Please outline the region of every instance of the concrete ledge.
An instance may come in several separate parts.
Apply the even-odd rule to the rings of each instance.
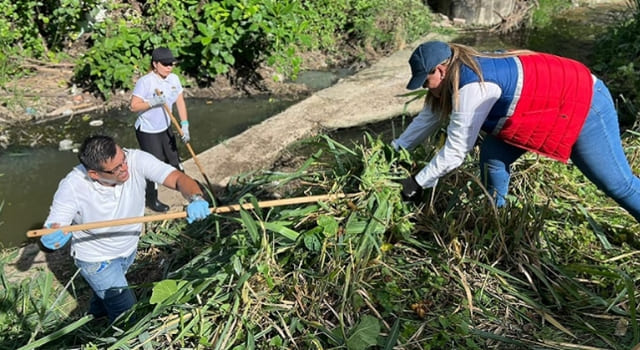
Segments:
[[[408,92],[405,87],[411,75],[408,60],[414,48],[423,41],[432,40],[436,36],[428,36],[406,48],[380,60],[370,67],[340,81],[331,87],[321,90],[304,100],[242,133],[223,142],[197,155],[198,160],[212,184],[224,187],[233,176],[269,167],[287,146],[299,140],[313,136],[323,131],[360,126],[385,120],[402,114],[407,98],[397,96]],[[159,193],[160,199],[171,206],[173,210],[182,210],[186,202],[179,193],[160,186]],[[205,181],[193,159],[189,159],[183,163],[186,173],[198,180]],[[422,106],[419,100],[409,104],[408,114],[417,114]],[[450,40],[439,36],[438,40]]]

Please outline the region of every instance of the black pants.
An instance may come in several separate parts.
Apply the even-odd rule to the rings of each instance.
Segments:
[[[145,133],[136,128],[136,137],[141,149],[153,155],[160,160],[173,166],[178,170],[182,170],[182,167],[178,153],[176,139],[171,129],[168,129],[159,133]]]
[[[176,139],[171,129],[169,128],[161,133],[145,133],[136,128],[136,135],[140,148],[144,151],[150,153],[160,160],[171,165],[182,172],[183,170],[178,153]],[[147,181],[146,192],[146,204],[153,203],[157,200],[157,188],[156,184],[150,181]]]

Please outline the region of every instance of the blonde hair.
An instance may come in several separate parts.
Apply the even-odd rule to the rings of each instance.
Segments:
[[[458,95],[460,76],[460,68],[463,63],[479,76],[481,83],[484,83],[483,75],[479,65],[474,57],[511,57],[534,53],[528,50],[519,50],[497,53],[482,53],[471,47],[465,45],[450,43],[449,45],[452,51],[452,55],[448,59],[441,63],[447,67],[447,71],[442,82],[442,87],[440,97],[436,97],[432,94],[428,93],[425,99],[425,105],[430,107],[436,116],[443,120],[448,117],[451,113],[458,105]]]

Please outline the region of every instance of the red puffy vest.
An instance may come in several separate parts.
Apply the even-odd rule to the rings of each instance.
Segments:
[[[570,156],[572,147],[578,137],[589,111],[593,94],[593,78],[588,68],[579,62],[569,59],[548,54],[531,54],[517,57],[521,63],[522,75],[522,89],[519,96],[514,96],[515,108],[512,115],[504,119],[502,127],[497,130],[497,136],[506,142],[531,151],[539,153],[566,163]]]

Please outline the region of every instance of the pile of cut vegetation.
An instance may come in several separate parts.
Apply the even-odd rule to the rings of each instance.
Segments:
[[[261,200],[335,193],[352,194],[346,198],[303,205],[243,210],[235,214],[214,215],[207,220],[190,225],[180,221],[149,225],[141,241],[141,254],[131,274],[144,277],[134,285],[139,303],[111,326],[87,316],[69,315],[64,303],[78,292],[83,281],[77,280],[52,292],[48,272],[14,285],[6,283],[8,276],[0,276],[5,288],[1,290],[0,343],[2,348],[171,349],[447,349],[631,349],[640,341],[637,311],[639,268],[637,225],[630,216],[603,197],[575,168],[529,155],[518,162],[514,170],[512,195],[506,208],[496,209],[480,182],[473,160],[443,179],[435,189],[426,191],[423,204],[402,202],[398,181],[423,165],[438,148],[429,144],[412,153],[395,151],[378,137],[367,134],[361,142],[345,145],[324,134],[297,146],[315,151],[292,171],[262,171],[239,176],[229,186],[226,201],[256,203]],[[638,166],[638,141],[627,139],[630,160]]]

